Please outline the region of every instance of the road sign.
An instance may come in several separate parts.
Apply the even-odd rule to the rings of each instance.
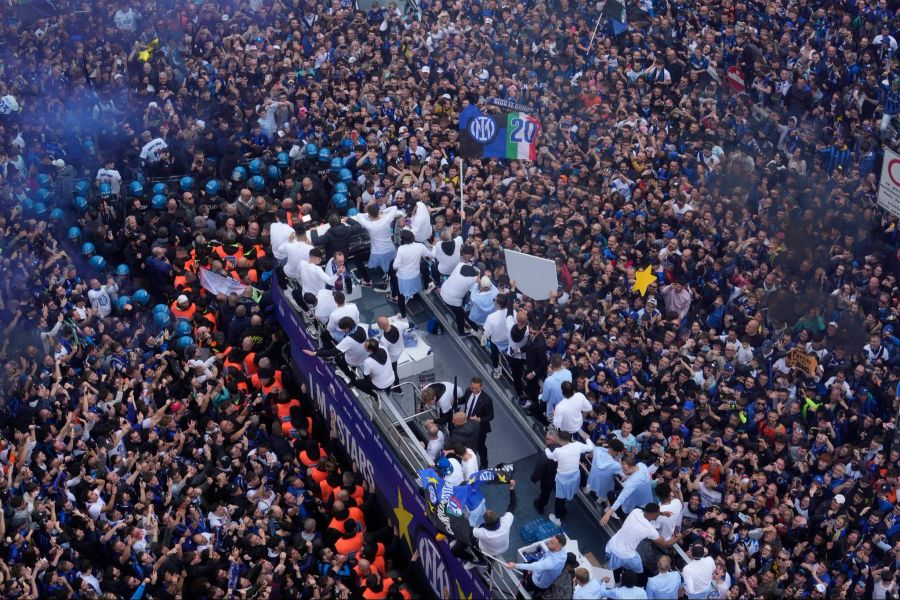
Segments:
[[[896,216],[900,217],[900,155],[892,150],[886,148],[883,162],[877,203],[883,208]]]

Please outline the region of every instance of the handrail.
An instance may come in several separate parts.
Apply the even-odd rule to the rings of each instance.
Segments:
[[[492,593],[492,598],[513,599],[519,597],[525,598],[530,600],[532,596],[521,584],[521,577],[516,570],[507,568],[505,561],[490,555],[484,554],[485,558],[491,561],[498,563],[503,568],[492,568],[490,564],[477,567],[477,571],[481,576],[483,580],[487,582]]]

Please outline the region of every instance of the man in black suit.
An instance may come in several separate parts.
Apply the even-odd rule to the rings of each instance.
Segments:
[[[480,442],[480,424],[473,420],[469,420],[463,411],[457,411],[452,418],[452,425],[449,439],[448,446],[457,443],[461,444],[467,448],[477,448]]]
[[[546,341],[542,329],[542,324],[538,321],[533,321],[529,327],[530,339],[525,348],[525,369],[526,393],[531,411],[540,420],[544,418],[542,410],[539,403],[540,383],[547,375],[548,362]]]
[[[479,458],[480,468],[484,469],[488,466],[486,442],[486,436],[491,430],[491,422],[494,417],[493,401],[487,394],[482,391],[482,380],[477,376],[472,378],[468,389],[461,399],[458,408],[471,420],[479,423],[479,441],[477,451]]]

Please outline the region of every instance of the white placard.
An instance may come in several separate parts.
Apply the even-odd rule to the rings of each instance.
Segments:
[[[548,300],[551,292],[557,291],[558,283],[556,266],[554,261],[510,250],[504,250],[507,271],[511,280],[516,282],[517,288],[530,298],[537,300]]]
[[[889,149],[885,148],[885,153],[879,186],[878,200],[877,204],[894,215],[900,217],[900,154]]]

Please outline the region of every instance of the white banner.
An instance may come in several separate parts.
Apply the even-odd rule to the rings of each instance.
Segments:
[[[227,296],[233,293],[242,297],[247,286],[232,278],[220,275],[205,268],[200,268],[200,280],[202,287],[213,294],[223,294]]]
[[[900,155],[892,150],[885,148],[885,154],[882,167],[877,203],[883,208],[896,216],[900,217]]]
[[[504,250],[504,255],[506,262],[507,271],[511,280],[516,282],[517,288],[530,298],[537,300],[548,300],[551,292],[557,291],[558,283],[556,266],[554,261],[510,250]]]

